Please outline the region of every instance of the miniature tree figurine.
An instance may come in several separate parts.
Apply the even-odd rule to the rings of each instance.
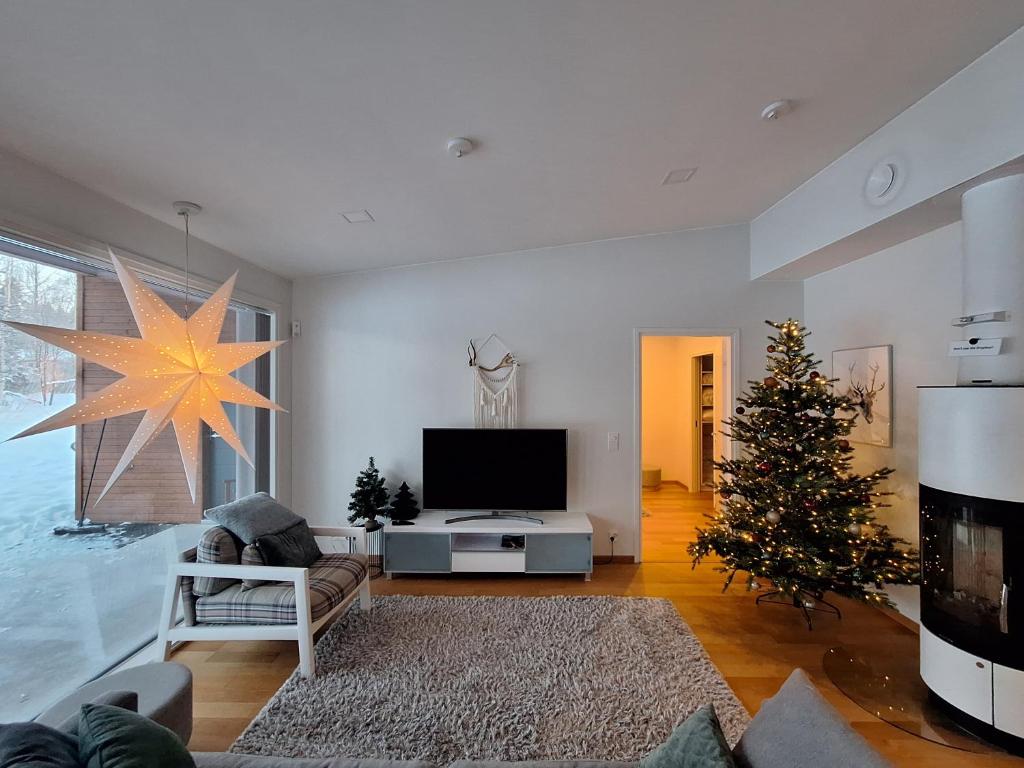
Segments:
[[[351,495],[351,499],[348,508],[351,513],[348,519],[351,524],[360,519],[365,519],[364,527],[368,533],[382,528],[381,523],[376,520],[377,515],[382,514],[388,502],[388,495],[385,485],[385,480],[379,473],[372,456],[369,459],[369,466],[358,475],[356,482],[356,489]]]
[[[758,601],[785,602],[801,609],[810,628],[809,609],[840,613],[822,598],[827,591],[876,604],[891,604],[883,588],[886,583],[914,583],[918,578],[918,556],[905,541],[894,536],[874,518],[885,493],[875,489],[893,470],[884,467],[861,475],[852,470],[852,449],[848,439],[855,416],[839,415],[854,410],[850,397],[836,393],[830,380],[816,370],[819,364],[805,349],[806,329],[793,319],[781,323],[769,322],[776,332],[769,340],[765,379],[751,382],[750,392],[740,397],[735,416],[725,422],[729,429],[726,436],[743,444],[742,456],[714,464],[723,474],[717,489],[722,506],[705,529],[697,528],[697,541],[688,547],[696,563],[713,553],[722,559],[717,569],[727,574],[726,589],[738,571],[746,572],[747,589],[758,589],[758,578],[769,582],[775,591],[758,596]]]
[[[391,519],[394,525],[413,525],[412,521],[419,513],[419,509],[414,495],[406,482],[402,482],[391,503],[388,511],[388,515]]]

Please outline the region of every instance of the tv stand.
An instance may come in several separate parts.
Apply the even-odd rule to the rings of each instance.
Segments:
[[[453,511],[430,511],[421,513],[411,526],[397,526],[390,522],[384,528],[384,570],[389,578],[395,574],[456,574],[479,573],[580,574],[589,580],[593,564],[592,548],[593,530],[590,520],[583,511],[572,510],[521,515],[493,512],[452,518]]]
[[[490,513],[485,513],[462,516],[450,518],[445,520],[446,524],[458,523],[479,520],[517,520],[532,523],[538,525],[544,525],[544,520],[540,518],[526,515],[508,512],[491,511]]]

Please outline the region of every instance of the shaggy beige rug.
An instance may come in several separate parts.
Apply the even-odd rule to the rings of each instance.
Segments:
[[[296,757],[419,758],[442,766],[461,758],[515,760],[568,759],[637,760],[663,741],[676,725],[704,703],[713,702],[730,744],[738,740],[749,716],[669,600],[648,598],[590,597],[376,597],[371,614],[352,610],[333,625],[316,646],[317,678],[304,679],[295,672],[233,745],[231,752]]]

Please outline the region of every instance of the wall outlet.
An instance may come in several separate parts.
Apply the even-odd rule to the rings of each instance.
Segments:
[[[609,452],[617,452],[620,447],[620,433],[616,432],[609,432],[607,438],[607,446]]]
[[[617,529],[612,529],[609,533],[609,537],[611,540],[615,540],[618,536],[619,533]]]

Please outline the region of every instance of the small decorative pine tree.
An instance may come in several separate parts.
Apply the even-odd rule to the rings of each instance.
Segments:
[[[413,519],[419,514],[419,510],[416,500],[407,483],[403,481],[391,503],[387,514],[396,525],[411,525]]]
[[[723,591],[729,587],[738,571],[747,572],[747,590],[759,588],[758,577],[770,581],[775,591],[757,598],[789,603],[802,609],[810,627],[809,609],[813,609],[827,591],[880,604],[892,605],[882,588],[885,583],[912,583],[918,578],[918,555],[874,518],[874,511],[883,505],[874,486],[894,471],[885,467],[863,475],[851,471],[852,449],[847,438],[855,418],[836,414],[854,410],[851,400],[834,392],[832,382],[815,370],[821,363],[805,352],[806,329],[793,319],[780,323],[767,321],[778,333],[768,339],[767,376],[760,382],[750,381],[751,391],[740,398],[735,417],[726,420],[726,436],[744,445],[741,457],[715,463],[723,478],[717,488],[722,506],[706,529],[698,529],[696,542],[688,546],[695,565],[714,552],[722,559],[717,570],[728,574]]]
[[[385,485],[385,480],[379,473],[371,455],[368,467],[361,472],[357,478],[355,491],[351,495],[351,499],[348,508],[351,513],[348,518],[349,523],[354,523],[361,518],[366,520],[364,525],[368,531],[378,530],[381,526],[376,520],[376,516],[382,513],[388,502],[388,495]]]

